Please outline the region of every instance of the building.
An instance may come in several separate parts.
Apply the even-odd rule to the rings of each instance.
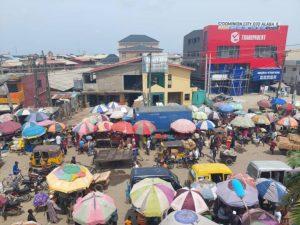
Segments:
[[[292,50],[288,50],[286,55],[284,67],[283,72],[283,79],[284,83],[285,83],[293,88],[294,88],[295,85],[297,89],[299,89],[298,95],[299,93],[300,95],[300,49],[296,49]]]
[[[201,80],[202,87],[206,87],[208,91],[215,93],[221,92],[233,95],[240,95],[246,92],[258,92],[261,85],[271,85],[281,79],[282,68],[285,55],[285,50],[288,26],[284,25],[279,25],[275,23],[239,23],[223,22],[216,25],[210,25],[203,28],[202,33],[198,31],[193,32],[187,35],[187,47],[189,39],[196,44],[192,44],[191,50],[186,50],[192,59],[195,54],[198,61],[200,56],[200,73],[197,80]],[[206,66],[205,62],[206,58],[210,65],[210,77],[209,82],[205,83],[205,70]],[[198,33],[202,38],[197,39]],[[186,58],[185,62],[186,66],[188,62]],[[191,66],[196,67],[193,63]],[[197,40],[201,41],[198,44]]]
[[[156,40],[146,35],[130,35],[119,41],[119,49],[118,47],[120,61],[123,61],[134,58],[141,57],[143,53],[159,53],[163,51],[163,49],[159,48],[159,41]]]

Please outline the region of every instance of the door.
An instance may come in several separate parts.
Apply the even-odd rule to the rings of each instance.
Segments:
[[[157,102],[161,102],[164,103],[164,93],[153,93],[151,98],[152,100],[152,105],[156,105]]]

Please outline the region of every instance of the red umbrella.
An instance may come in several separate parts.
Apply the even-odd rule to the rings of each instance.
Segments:
[[[259,101],[258,100],[257,104],[259,107],[264,108],[271,108],[272,106],[271,102],[266,99],[264,99]]]
[[[112,126],[112,131],[117,132],[119,132],[125,134],[132,134],[134,133],[133,128],[133,127],[130,123],[123,121],[119,121],[121,122],[114,123]]]
[[[144,135],[151,135],[154,131],[155,133],[156,129],[155,125],[154,125],[149,121],[145,120],[141,120],[137,122],[136,122],[133,127],[134,132],[135,134]]]
[[[21,130],[21,124],[13,121],[6,121],[8,122],[1,123],[0,126],[0,131],[1,135],[8,135],[13,134],[18,131]]]
[[[191,133],[195,132],[196,128],[195,124],[189,120],[185,119],[179,119],[177,120],[172,123],[171,124],[171,128],[175,131],[179,133],[185,133],[183,134]]]

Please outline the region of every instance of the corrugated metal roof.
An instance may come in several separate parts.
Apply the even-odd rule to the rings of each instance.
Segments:
[[[158,42],[157,40],[146,35],[136,35],[132,34],[134,35],[130,35],[119,41],[120,43],[125,42]]]
[[[279,161],[265,160],[261,160],[263,161],[251,161],[252,164],[256,166],[259,170],[265,171],[276,170],[291,170],[291,166],[290,168],[286,163]]]
[[[118,52],[131,51],[146,52],[150,51],[155,52],[153,51],[158,52],[160,52],[164,49],[152,47],[149,47],[145,45],[137,45],[135,46],[126,48],[122,48],[118,49],[120,51]]]
[[[180,106],[154,106],[146,107],[142,107],[135,109],[136,113],[143,113],[148,112],[146,113],[159,112],[170,112],[187,111],[192,111],[186,107],[182,106],[178,105]]]

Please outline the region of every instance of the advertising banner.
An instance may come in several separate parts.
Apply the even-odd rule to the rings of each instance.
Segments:
[[[255,81],[264,81],[268,80],[279,81],[281,78],[282,70],[279,68],[276,68],[272,69],[257,69],[253,70],[252,75],[252,80]]]
[[[168,63],[167,65],[168,59],[168,54],[166,53],[152,53],[151,68],[151,72],[154,73],[166,73],[168,70]],[[150,55],[148,54],[143,54],[142,59],[142,65],[143,73],[149,73],[150,67]]]

